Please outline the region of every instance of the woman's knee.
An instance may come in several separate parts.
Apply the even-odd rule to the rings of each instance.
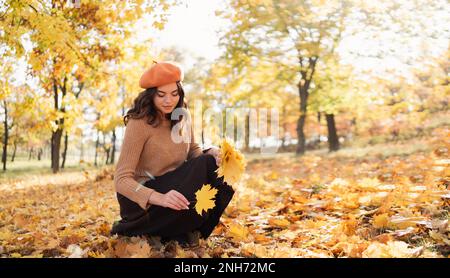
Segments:
[[[216,163],[216,159],[215,159],[214,155],[207,153],[203,154],[202,155],[206,161],[206,162],[208,169],[215,171],[218,167]]]
[[[197,160],[205,163],[209,165],[215,164],[215,159],[213,155],[208,153],[204,153],[195,158]]]
[[[214,155],[213,155],[209,153],[203,153],[202,156],[206,158],[206,159],[211,161],[215,161]]]

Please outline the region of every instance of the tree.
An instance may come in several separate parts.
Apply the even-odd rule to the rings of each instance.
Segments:
[[[357,106],[366,106],[366,99],[360,97],[357,93],[353,84],[354,77],[351,66],[340,64],[337,57],[330,56],[322,63],[318,66],[318,70],[314,80],[315,87],[310,93],[311,97],[310,102],[310,110],[320,114],[324,113],[327,124],[329,151],[337,151],[339,148],[339,139],[335,122],[335,115],[358,109]]]
[[[59,166],[61,139],[66,127],[66,118],[67,108],[64,103],[71,92],[71,85],[77,83],[78,72],[88,68],[98,70],[101,63],[121,58],[120,43],[130,36],[130,28],[145,14],[156,15],[155,27],[162,28],[166,12],[172,2],[164,0],[148,1],[139,0],[133,1],[83,1],[79,7],[68,6],[67,1],[46,0],[42,1],[8,0],[5,4],[5,10],[0,19],[0,25],[4,27],[0,37],[1,42],[13,48],[17,57],[25,54],[32,70],[32,74],[39,77],[41,86],[46,90],[46,97],[53,97],[55,113],[47,119],[52,122],[51,148],[53,172],[58,172]],[[25,52],[20,40],[28,40],[32,47],[31,51]],[[163,13],[151,13],[158,7],[162,7]],[[78,84],[82,84],[82,80],[78,80]]]
[[[248,73],[255,64],[255,59],[267,59],[274,62],[287,61],[291,66],[290,73],[298,73],[297,82],[298,93],[300,100],[299,115],[297,126],[298,143],[296,152],[302,155],[305,151],[305,138],[304,129],[306,117],[309,92],[319,59],[323,59],[333,52],[341,38],[344,27],[344,21],[348,13],[350,1],[282,1],[278,0],[268,1],[237,1],[231,1],[231,12],[220,11],[219,14],[230,20],[232,27],[222,36],[222,43],[226,51],[224,58],[230,61],[237,71]],[[289,82],[294,83],[294,77]]]

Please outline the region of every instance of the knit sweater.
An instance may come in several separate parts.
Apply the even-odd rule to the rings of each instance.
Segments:
[[[146,181],[154,177],[162,175],[177,168],[187,160],[197,157],[202,154],[202,149],[195,141],[192,127],[190,130],[190,142],[175,143],[171,137],[171,129],[169,120],[164,120],[156,128],[147,123],[147,117],[139,119],[135,119],[129,118],[126,127],[120,154],[116,167],[114,177],[114,183],[116,191],[131,200],[137,203],[141,208],[146,209],[151,205],[148,202],[150,195],[155,190],[142,186]]]

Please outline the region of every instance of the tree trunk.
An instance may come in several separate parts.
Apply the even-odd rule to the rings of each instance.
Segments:
[[[83,139],[83,135],[81,136],[80,145],[80,159],[79,157],[80,162],[83,161],[84,161],[84,146]]]
[[[98,150],[100,142],[99,141],[99,131],[97,131],[97,138],[95,148],[95,156],[94,165],[97,166],[98,166],[97,162],[98,154]]]
[[[306,87],[304,86],[299,85],[300,105],[300,114],[299,118],[297,122],[297,136],[298,140],[296,152],[297,154],[301,155],[305,153],[305,139],[304,128],[306,119],[307,107],[307,103],[308,93]]]
[[[58,129],[54,132],[52,132],[52,139],[51,137],[52,143],[51,145],[52,149],[52,169],[53,173],[55,173],[59,172],[60,149],[60,145],[62,136],[62,129]]]
[[[102,145],[106,158],[105,156],[105,160],[104,164],[107,165],[109,163],[110,151],[111,148],[109,147],[107,147],[106,142],[106,136],[104,132],[103,134],[103,140]]]
[[[44,149],[40,148],[38,150],[38,158],[37,156],[39,162],[40,161],[41,161],[42,156],[43,152],[43,150]]]
[[[50,151],[51,165],[52,170],[53,168],[54,163],[53,154],[53,134],[52,132],[52,136],[51,138],[49,148],[50,146]]]
[[[351,122],[353,126],[354,137],[358,136],[358,127],[356,117],[353,117]]]
[[[309,92],[310,85],[315,71],[315,67],[319,56],[305,57],[299,56],[300,73],[301,77],[298,87],[300,100],[300,114],[299,118],[297,122],[297,134],[298,140],[296,154],[300,155],[304,154],[306,149],[305,142],[306,140],[304,132],[304,128],[307,114],[307,103]],[[305,64],[307,61],[307,65]]]
[[[29,151],[29,156],[28,160],[31,160],[33,151],[33,147],[31,147]]]
[[[318,133],[317,137],[317,141],[320,147],[321,132],[320,134],[321,130],[321,112],[317,112],[318,128],[318,132],[316,133]]]
[[[11,159],[11,162],[14,162],[16,154],[17,148],[17,143],[14,143],[14,147]]]
[[[106,157],[105,161],[105,165],[108,165],[109,163],[110,153],[110,149],[112,148],[105,148],[105,153]]]
[[[63,131],[64,118],[59,118],[55,120],[55,124],[59,127],[56,131],[52,131],[51,144],[51,162],[52,172],[55,173],[59,172],[59,168],[60,152],[61,142]],[[53,82],[54,100],[54,107],[56,111],[60,111],[64,113],[66,109],[63,107],[59,108],[58,97],[58,87],[55,79]],[[62,93],[62,101],[66,93],[66,88],[67,78],[65,77],[63,82],[63,86],[60,86]]]
[[[328,135],[329,151],[331,152],[339,150],[339,142],[337,134],[336,126],[335,125],[334,114],[326,114],[326,118],[328,130]]]
[[[61,168],[64,168],[66,160],[67,155],[68,143],[68,134],[66,130],[64,138],[64,148],[62,156],[62,161]]]
[[[7,119],[8,115],[7,104],[6,100],[3,100],[4,110],[4,123],[3,121],[4,126],[4,130],[3,147],[2,157],[3,167],[3,171],[6,171],[7,155],[7,149],[9,136],[8,129],[8,124]]]
[[[282,110],[282,114],[283,124],[282,123],[283,133],[281,139],[281,150],[283,150],[283,152],[286,148],[286,142],[287,124],[286,119],[287,115],[286,106],[283,106]]]
[[[204,148],[205,142],[204,133],[204,129],[202,124],[201,136],[202,148]]]
[[[245,120],[245,126],[244,143],[244,147],[243,149],[248,152],[250,150],[249,143],[250,134],[249,125],[250,116],[249,113],[246,113]]]
[[[116,144],[116,136],[115,129],[113,129],[112,134],[112,148],[110,160],[110,164],[114,164],[115,162],[115,158],[116,146],[115,142]]]

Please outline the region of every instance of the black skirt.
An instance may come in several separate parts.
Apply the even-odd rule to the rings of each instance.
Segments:
[[[211,234],[215,227],[219,222],[221,216],[234,195],[234,191],[232,187],[223,181],[223,177],[218,178],[216,171],[217,167],[215,159],[212,155],[205,153],[197,157],[186,161],[180,166],[174,170],[164,174],[146,182],[144,186],[154,189],[158,192],[164,194],[171,190],[175,190],[181,193],[190,201],[189,210],[175,210],[168,208],[155,205],[151,205],[148,210],[142,209],[139,205],[117,192],[117,197],[120,207],[121,220],[114,223],[110,234],[117,234],[127,236],[137,236],[141,235],[156,236],[160,236],[163,241],[182,238],[188,233],[198,229],[202,238],[206,238]],[[200,216],[195,209],[195,192],[200,189],[205,184],[209,184],[218,191],[215,197],[215,207],[205,212]]]

